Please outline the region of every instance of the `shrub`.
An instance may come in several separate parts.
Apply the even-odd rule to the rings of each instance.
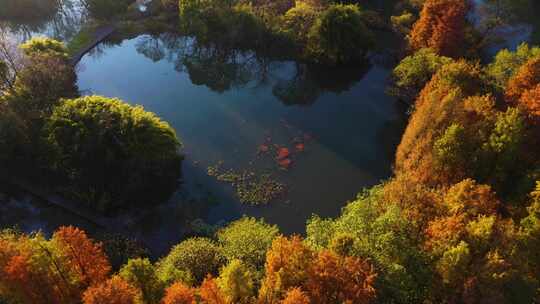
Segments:
[[[359,8],[355,5],[332,5],[320,15],[309,33],[309,52],[321,62],[332,65],[359,62],[363,61],[368,50],[372,47],[374,42],[372,34],[365,25]]]
[[[193,238],[182,242],[174,247],[169,254],[158,263],[158,272],[162,281],[169,282],[175,281],[179,271],[185,273],[190,273],[198,284],[209,274],[216,276],[220,268],[225,263],[225,259],[220,248],[210,239],[202,238]]]
[[[312,6],[305,2],[297,2],[296,6],[287,11],[283,18],[282,22],[280,24],[280,30],[291,39],[300,45],[305,46],[308,40],[308,35],[309,31],[317,19],[318,11]]]
[[[437,55],[432,49],[425,48],[418,51],[414,54],[403,59],[393,71],[393,77],[395,81],[395,89],[393,93],[398,96],[410,100],[416,98],[418,94],[441,67],[452,62],[452,59],[447,57]]]
[[[255,275],[250,269],[239,260],[233,260],[221,269],[219,278],[217,280],[218,285],[223,292],[224,297],[226,298],[228,303],[251,303],[250,300],[254,294]]]
[[[141,291],[142,297],[147,304],[159,304],[164,292],[164,285],[158,278],[154,266],[148,259],[137,258],[129,260],[127,264],[122,267],[119,272],[119,276],[129,284],[137,288]]]
[[[223,248],[223,254],[231,261],[235,259],[240,260],[249,265],[260,270],[264,265],[267,250],[269,249],[274,239],[278,236],[279,231],[276,225],[269,225],[260,220],[246,217],[230,224],[218,232],[217,236],[220,244]]]
[[[99,210],[109,210],[114,207],[118,207],[127,201],[140,202],[162,193],[164,189],[171,188],[175,185],[180,173],[181,156],[177,153],[180,144],[173,129],[154,114],[146,111],[140,106],[133,107],[117,99],[110,99],[98,96],[91,96],[65,101],[55,108],[44,129],[45,140],[51,152],[50,163],[52,168],[63,174],[66,178],[75,184],[76,190],[84,195],[89,195],[93,202],[100,202],[97,206]]]
[[[51,55],[53,56],[67,59],[68,54],[68,50],[65,45],[61,42],[56,40],[45,37],[35,37],[20,45],[20,48],[26,56],[31,57],[39,55]]]

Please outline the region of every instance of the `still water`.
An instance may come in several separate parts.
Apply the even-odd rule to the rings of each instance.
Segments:
[[[191,39],[164,34],[155,37],[144,35],[101,50],[82,59],[79,69],[79,87],[84,93],[116,97],[156,113],[175,128],[184,145],[184,179],[186,183],[178,191],[189,191],[193,185],[205,185],[217,199],[217,205],[210,209],[207,220],[212,223],[231,220],[245,214],[265,218],[268,222],[278,224],[284,233],[302,233],[307,219],[313,214],[335,217],[348,200],[352,200],[362,188],[371,186],[390,176],[394,152],[404,124],[404,108],[395,100],[384,93],[390,69],[378,64],[357,68],[331,70],[293,62],[267,61],[256,58],[254,54],[220,50],[216,48],[198,48]],[[264,206],[251,207],[240,203],[230,185],[219,182],[207,174],[207,167],[221,162],[226,168],[259,174],[270,173],[288,189],[286,194]],[[286,171],[276,163],[273,151],[262,155],[258,152],[263,145],[285,147],[294,153],[291,167]],[[303,151],[296,152],[295,143],[299,140],[305,145]]]

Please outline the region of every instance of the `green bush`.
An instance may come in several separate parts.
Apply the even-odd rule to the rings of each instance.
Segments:
[[[232,260],[230,263],[222,267],[219,277],[217,281],[219,286],[223,292],[228,303],[253,303],[252,298],[254,294],[256,277],[253,272],[239,260]]]
[[[326,9],[317,20],[309,33],[309,43],[308,50],[310,54],[316,58],[319,62],[332,65],[337,65],[364,61],[366,53],[374,45],[374,39],[372,34],[364,23],[361,11],[357,5],[333,5]]]
[[[277,226],[267,224],[263,221],[252,218],[245,217],[228,225],[217,233],[218,240],[223,249],[223,253],[229,261],[237,259],[248,265],[262,271],[266,257],[266,253],[273,241],[279,234],[279,230]]]
[[[309,31],[317,19],[318,11],[307,3],[303,2],[298,2],[296,6],[287,11],[283,18],[282,22],[280,24],[280,30],[291,39],[297,43],[303,46],[307,43]]]
[[[44,37],[35,37],[20,45],[20,48],[26,56],[31,57],[39,55],[50,55],[68,59],[68,50],[66,46],[61,42],[50,38]]]
[[[185,282],[186,278],[192,277],[196,283],[201,283],[204,278],[209,274],[216,276],[221,268],[225,263],[225,258],[222,253],[221,248],[211,240],[206,238],[191,238],[175,246],[167,256],[158,262],[158,273],[162,281],[169,283],[180,280],[186,283],[194,283],[192,282]]]
[[[74,190],[84,199],[96,203],[99,210],[105,211],[129,202],[141,202],[151,199],[156,195],[166,193],[165,189],[173,189],[179,176],[181,157],[178,153],[180,144],[173,129],[154,114],[146,111],[140,106],[133,107],[117,99],[110,99],[98,96],[91,96],[65,101],[56,108],[46,123],[44,132],[45,140],[50,151],[50,163],[52,168],[63,174],[70,182],[76,185]]]
[[[434,51],[428,48],[425,48],[418,51],[414,54],[403,59],[393,71],[394,87],[392,91],[392,94],[412,102],[437,71],[443,66],[454,61],[450,58],[437,55]]]
[[[147,259],[138,258],[129,260],[121,269],[119,272],[120,277],[133,286],[137,288],[141,291],[144,303],[151,304],[159,304],[162,297],[163,297],[165,286],[159,279],[156,273],[154,265]]]
[[[505,88],[508,81],[518,70],[518,69],[530,59],[540,55],[540,47],[531,47],[527,44],[523,43],[513,52],[507,49],[501,50],[495,57],[493,62],[486,67],[486,71],[500,89]]]
[[[343,209],[341,216],[336,219],[323,219],[316,216],[309,220],[306,228],[307,232],[306,242],[313,248],[318,250],[329,248],[339,251],[344,251],[353,256],[365,258],[369,258],[378,270],[377,287],[380,303],[421,303],[425,296],[430,276],[430,270],[425,267],[427,260],[416,244],[416,233],[415,223],[410,220],[398,206],[389,204],[384,200],[383,191],[383,186],[376,186],[360,195]]]

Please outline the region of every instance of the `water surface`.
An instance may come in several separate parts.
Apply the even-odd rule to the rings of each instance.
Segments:
[[[376,63],[365,67],[342,69],[329,69],[292,62],[259,61],[254,54],[210,48],[199,48],[188,38],[172,38],[166,34],[155,37],[144,35],[101,50],[99,53],[85,57],[80,64],[79,87],[86,93],[120,98],[132,104],[142,105],[147,110],[154,112],[172,125],[182,140],[187,157],[184,166],[184,179],[187,183],[178,191],[190,191],[190,185],[204,185],[216,196],[219,204],[211,210],[207,220],[212,223],[231,220],[243,215],[264,217],[268,222],[278,224],[285,233],[302,233],[307,219],[314,213],[325,217],[336,216],[347,201],[352,200],[362,188],[371,186],[390,176],[395,147],[402,130],[405,112],[397,101],[384,93],[389,69]],[[246,170],[260,174],[269,172],[289,187],[287,195],[264,206],[252,207],[241,204],[229,185],[221,183],[206,174],[207,167],[223,161],[223,166],[240,171]],[[294,141],[305,137],[305,152],[297,153],[289,170],[281,170],[273,159],[275,155],[257,155],[258,146],[267,142],[294,150]]]

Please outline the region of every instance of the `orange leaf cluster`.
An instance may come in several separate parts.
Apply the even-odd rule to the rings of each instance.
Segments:
[[[540,56],[531,59],[521,67],[515,75],[515,76],[510,79],[507,85],[505,94],[508,102],[512,104],[517,104],[520,100],[523,94],[528,91],[534,89],[540,82]]]
[[[202,300],[202,303],[207,304],[227,304],[225,297],[217,284],[216,280],[210,276],[208,276],[201,285],[199,289],[199,294]]]
[[[115,276],[110,279],[86,290],[83,296],[83,304],[135,304],[139,303],[140,293],[137,289],[130,285],[118,276]]]
[[[356,304],[367,304],[376,298],[376,292],[373,286],[375,282],[376,275],[373,268],[370,264],[355,257],[343,257],[329,251],[323,251],[319,253],[311,271],[308,284],[308,289],[315,304],[322,304],[334,302]]]
[[[284,301],[283,299],[282,304],[310,304],[310,300],[306,293],[304,292],[299,288],[292,288],[292,289],[288,291],[286,295]]]
[[[532,118],[536,123],[540,123],[540,83],[533,88],[529,90],[524,92],[521,97],[519,103],[522,108],[525,109],[531,119]]]
[[[62,227],[57,230],[53,236],[53,241],[55,241],[65,254],[68,260],[69,267],[76,271],[84,283],[88,286],[96,284],[105,281],[111,269],[108,259],[102,249],[102,245],[94,242],[89,239],[84,231],[70,226],[71,227]]]
[[[419,19],[414,25],[409,38],[409,43],[414,50],[418,50],[422,48],[431,48],[440,55],[451,57],[458,57],[464,41],[464,32],[466,17],[469,7],[466,1],[462,0],[427,0],[424,5]]]
[[[163,299],[163,304],[196,304],[195,295],[195,291],[191,288],[182,283],[175,283],[166,289],[164,298]]]
[[[280,300],[284,303],[313,303],[317,304],[330,303],[369,303],[375,298],[376,293],[373,287],[376,276],[372,266],[363,260],[353,257],[345,257],[330,251],[323,251],[316,255],[303,243],[301,238],[294,236],[290,238],[281,237],[275,240],[271,248],[267,253],[266,274],[259,296],[260,303],[275,303]]]

